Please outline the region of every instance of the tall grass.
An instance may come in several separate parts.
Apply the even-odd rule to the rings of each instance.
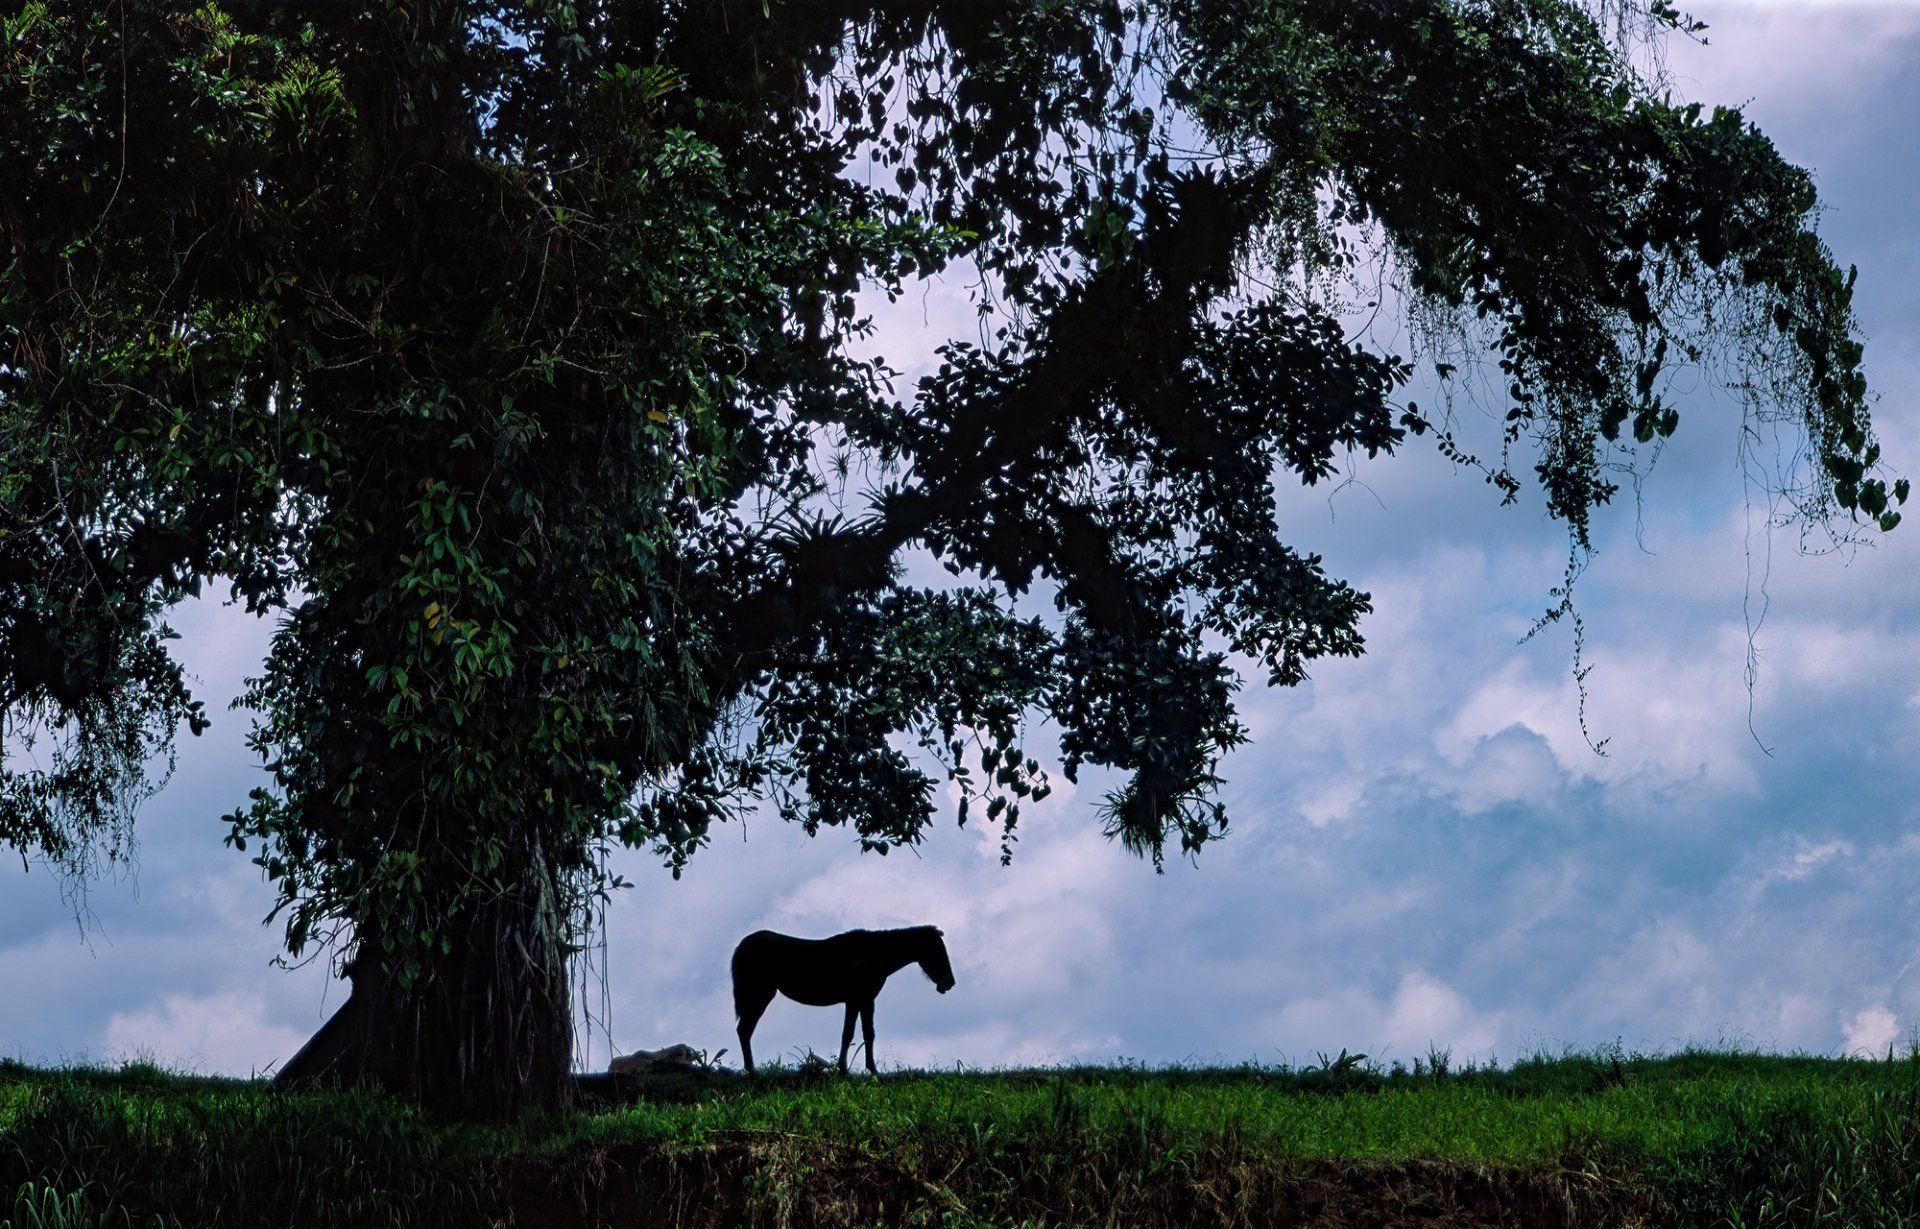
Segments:
[[[479,1213],[483,1200],[460,1172],[451,1149],[457,1134],[423,1122],[415,1114],[385,1099],[361,1093],[284,1097],[253,1083],[176,1077],[137,1066],[120,1072],[71,1071],[0,1078],[0,1192],[15,1191],[11,1216],[0,1198],[0,1229],[147,1229],[151,1226],[403,1226],[454,1221],[467,1212]]]
[[[103,1195],[90,1186],[80,1190],[62,1191],[52,1186],[29,1182],[19,1188],[14,1197],[10,1216],[0,1220],[0,1229],[131,1229],[135,1222],[125,1209],[115,1205],[110,1195]]]
[[[0,1229],[162,1229],[210,1226],[485,1225],[534,1187],[605,1201],[608,1184],[653,1182],[708,1219],[642,1220],[645,1225],[747,1223],[988,1225],[1262,1223],[1309,1184],[1328,1189],[1392,1172],[1400,1185],[1444,1187],[1459,1173],[1494,1182],[1476,1200],[1563,1195],[1620,1222],[1716,1227],[1920,1226],[1920,1052],[1876,1062],[1704,1051],[1651,1058],[1605,1052],[1533,1058],[1502,1069],[1453,1064],[1442,1054],[1385,1070],[1346,1054],[1302,1068],[1076,1068],[1029,1071],[903,1073],[880,1079],[657,1080],[644,1101],[500,1129],[438,1125],[373,1094],[286,1095],[250,1082],[173,1077],[152,1070],[39,1072],[0,1067]]]
[[[1920,1226],[1920,1063],[1911,1058],[1887,1065],[1879,1079],[1859,1082],[1842,1091],[1811,1080],[1799,1088],[1728,1105],[1722,1129],[1703,1145],[1645,1157],[1645,1167],[1660,1178],[1668,1200],[1685,1222],[1734,1226]]]

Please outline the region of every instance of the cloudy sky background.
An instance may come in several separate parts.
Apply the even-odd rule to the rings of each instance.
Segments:
[[[946,929],[960,985],[943,998],[909,971],[879,1001],[882,1064],[1306,1059],[1341,1047],[1406,1060],[1437,1046],[1477,1059],[1616,1043],[1644,1051],[1718,1041],[1824,1053],[1885,1049],[1920,1021],[1920,521],[1865,551],[1805,558],[1791,533],[1764,538],[1738,463],[1738,406],[1702,388],[1647,487],[1640,525],[1629,502],[1607,514],[1579,596],[1588,631],[1588,724],[1610,753],[1598,758],[1582,738],[1567,630],[1518,643],[1565,566],[1565,534],[1531,503],[1510,509],[1415,440],[1401,458],[1357,466],[1352,485],[1286,494],[1286,533],[1375,597],[1367,658],[1323,664],[1305,687],[1245,695],[1254,743],[1227,763],[1231,838],[1159,875],[1100,837],[1091,794],[1064,786],[1026,815],[1014,865],[1001,868],[993,834],[941,826],[920,850],[874,858],[832,832],[812,842],[770,820],[723,830],[677,884],[640,854],[616,866],[636,883],[609,912],[604,993],[616,1046],[735,1046],[724,969],[733,942],[762,925],[800,934],[935,921]],[[85,930],[45,869],[0,868],[0,1053],[40,1062],[142,1056],[201,1071],[247,1074],[286,1058],[344,995],[321,966],[278,971],[270,892],[245,857],[222,847],[220,819],[259,777],[242,743],[245,716],[220,710],[261,658],[268,628],[206,601],[180,611],[181,650],[218,720],[206,738],[184,741],[177,776],[142,813],[138,878],[93,885]],[[1920,128],[1920,5],[1721,2],[1696,7],[1712,45],[1669,49],[1677,91],[1710,102],[1743,103],[1789,158],[1816,171],[1832,247],[1861,270],[1857,296],[1886,451],[1899,471],[1920,476]],[[827,1049],[838,1039],[838,1013],[778,1002],[755,1040],[762,1057]],[[967,308],[960,288],[938,288],[884,324],[896,364]],[[1748,597],[1767,602],[1752,695],[1745,684]],[[596,1026],[589,1061],[604,1066],[609,1036]]]

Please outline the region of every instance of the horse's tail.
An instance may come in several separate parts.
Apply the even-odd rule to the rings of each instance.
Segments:
[[[733,952],[730,966],[736,1021],[749,1014],[757,997],[755,991],[764,979],[764,958],[765,941],[773,936],[773,932],[757,931],[742,939]]]

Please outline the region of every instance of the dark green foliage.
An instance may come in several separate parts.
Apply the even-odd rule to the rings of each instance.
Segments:
[[[1844,276],[1811,230],[1811,184],[1736,113],[1673,104],[1571,0],[1062,0],[1058,3],[238,0],[196,7],[135,0],[111,7],[22,5],[0,37],[0,707],[8,734],[52,741],[47,763],[0,765],[0,842],[80,867],[117,849],[149,764],[205,719],[166,652],[166,608],[216,578],[280,628],[246,699],[272,783],[232,816],[231,838],[274,882],[292,953],[334,943],[357,990],[326,1063],[455,1107],[492,1111],[554,1101],[566,1070],[570,934],[606,887],[595,852],[609,839],[656,848],[677,871],[717,822],[758,797],[810,828],[846,824],[874,850],[921,839],[943,776],[1012,841],[1022,805],[1049,788],[1024,733],[1036,713],[1057,724],[1065,770],[1116,768],[1107,828],[1143,855],[1198,851],[1228,823],[1214,796],[1221,758],[1241,741],[1236,653],[1283,686],[1324,656],[1358,654],[1369,600],[1280,539],[1273,480],[1312,482],[1433,428],[1448,456],[1470,459],[1446,422],[1396,399],[1414,367],[1346,336],[1340,288],[1370,254],[1389,262],[1412,311],[1498,363],[1510,402],[1490,481],[1513,498],[1518,449],[1580,547],[1619,466],[1676,429],[1662,374],[1729,349],[1762,414],[1783,415],[1813,446],[1805,509],[1894,522],[1907,488],[1878,477]],[[939,369],[904,396],[865,347],[861,301],[932,273],[981,281],[982,336],[946,341]],[[943,592],[903,581],[908,551],[937,557],[959,578]],[[1010,613],[1036,592],[1058,610],[1046,621]]]
[[[516,1223],[593,1223],[571,1206],[542,1201],[556,1191],[592,1191],[601,1209],[629,1208],[621,1223],[655,1226],[745,1223],[1029,1225],[1124,1223],[1143,1226],[1285,1224],[1311,1206],[1379,1210],[1459,1207],[1458,1226],[1527,1223],[1530,1208],[1573,1208],[1589,1223],[1773,1227],[1911,1225],[1920,1214],[1920,1067],[1912,1056],[1878,1062],[1696,1051],[1652,1059],[1615,1052],[1532,1058],[1508,1068],[1420,1060],[1417,1071],[1365,1063],[1318,1062],[1303,1068],[1095,1068],[973,1073],[904,1073],[874,1081],[777,1074],[766,1080],[670,1080],[641,1104],[491,1130],[434,1125],[389,1099],[365,1095],[289,1095],[246,1083],[139,1072],[0,1073],[0,1225],[39,1226],[22,1208],[60,1206],[46,1226],[170,1226],[487,1225],[516,1209]],[[672,1182],[707,1202],[651,1198]],[[726,1206],[735,1221],[675,1217]]]
[[[411,1226],[478,1224],[490,1197],[465,1174],[457,1138],[389,1100],[359,1093],[302,1098],[279,1095],[243,1081],[190,1079],[137,1070],[0,1076],[0,1226],[17,1229],[133,1229],[232,1226]]]
[[[1889,1226],[1920,1223],[1920,1070],[1909,1062],[1896,1078],[1878,1081],[1861,1090],[1847,1114],[1828,1114],[1817,1102],[1803,1101],[1765,1110],[1736,1108],[1725,1132],[1710,1144],[1665,1158],[1660,1176],[1683,1223],[1708,1225]]]
[[[1734,110],[1675,104],[1640,81],[1600,27],[1576,6],[1506,2],[1461,6],[1442,0],[1319,6],[1251,0],[1185,5],[1198,75],[1178,88],[1228,141],[1273,147],[1268,166],[1290,192],[1331,191],[1331,217],[1378,228],[1404,261],[1412,292],[1486,321],[1510,395],[1507,444],[1531,433],[1540,445],[1536,471],[1551,508],[1585,543],[1588,513],[1614,493],[1603,460],[1626,427],[1640,444],[1673,433],[1679,416],[1655,391],[1665,369],[1698,363],[1712,339],[1737,341],[1758,383],[1798,411],[1823,467],[1800,494],[1814,512],[1836,506],[1877,518],[1886,508],[1885,485],[1863,486],[1879,452],[1870,439],[1850,302],[1851,283],[1806,224],[1815,203],[1812,183]],[[1512,498],[1521,486],[1504,462],[1489,476]]]

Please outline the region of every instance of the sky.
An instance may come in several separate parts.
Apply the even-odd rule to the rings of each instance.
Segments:
[[[1578,596],[1586,634],[1588,746],[1565,627],[1521,643],[1566,565],[1566,535],[1531,500],[1511,509],[1416,440],[1397,458],[1355,465],[1340,489],[1282,487],[1284,536],[1375,597],[1364,659],[1321,663],[1305,686],[1243,694],[1252,743],[1225,763],[1231,836],[1160,874],[1100,836],[1092,784],[1026,808],[1013,865],[1000,866],[996,834],[941,824],[919,849],[876,858],[832,831],[812,840],[768,818],[722,828],[677,883],[643,854],[617,854],[614,867],[635,883],[608,910],[604,967],[582,995],[596,1015],[582,1061],[678,1042],[735,1052],[726,968],[733,943],[762,926],[802,935],[930,922],[944,927],[959,986],[943,997],[911,969],[892,980],[876,1009],[880,1064],[989,1066],[1080,1061],[1303,1062],[1343,1048],[1389,1062],[1447,1049],[1458,1062],[1616,1045],[1644,1052],[1715,1043],[1823,1053],[1882,1052],[1920,1024],[1920,519],[1863,549],[1807,556],[1792,531],[1767,535],[1738,459],[1740,412],[1733,398],[1701,386],[1642,495],[1604,514]],[[137,873],[90,886],[80,912],[45,868],[0,867],[0,1055],[42,1062],[145,1058],[193,1071],[249,1075],[283,1061],[345,996],[322,963],[281,970],[269,888],[245,856],[223,847],[221,819],[261,777],[229,699],[262,657],[269,628],[210,599],[177,611],[178,648],[217,722],[203,739],[183,739],[173,781],[141,811]],[[1920,5],[1722,1],[1693,6],[1710,43],[1668,48],[1677,93],[1743,106],[1790,159],[1813,170],[1825,205],[1821,229],[1843,263],[1853,263],[1880,435],[1895,470],[1920,475],[1920,126]],[[880,324],[888,354],[924,353],[967,309],[962,288],[937,285]],[[832,1048],[840,1014],[777,1000],[754,1039],[760,1059]]]

